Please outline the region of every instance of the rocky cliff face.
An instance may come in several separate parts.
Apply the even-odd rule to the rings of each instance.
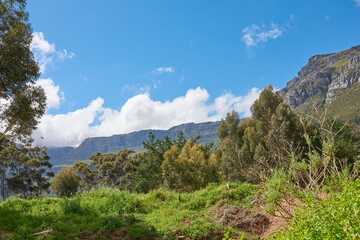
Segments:
[[[337,100],[342,97],[346,90],[351,87],[360,82],[360,44],[347,50],[337,53],[318,55],[311,57],[307,65],[302,68],[297,77],[288,82],[285,88],[279,91],[284,96],[284,101],[292,108],[296,110],[301,110],[305,112],[309,111],[309,108],[315,107],[319,109],[323,108],[325,106],[329,106]],[[354,96],[354,98],[360,98],[360,96]]]

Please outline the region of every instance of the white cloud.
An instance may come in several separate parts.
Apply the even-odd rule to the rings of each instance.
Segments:
[[[360,0],[353,0],[356,4],[359,8],[360,6]]]
[[[55,44],[51,44],[45,40],[44,36],[42,32],[34,32],[33,34],[33,38],[31,46],[31,49],[34,50],[47,54],[55,52]]]
[[[61,101],[66,99],[65,98],[64,93],[61,91],[59,86],[55,86],[55,84],[52,79],[48,78],[49,79],[40,79],[36,81],[36,85],[37,85],[41,86],[44,90],[46,94],[47,98],[47,108],[59,108],[60,104]]]
[[[214,120],[218,120],[222,118],[226,115],[226,113],[230,112],[234,109],[245,117],[250,117],[251,115],[250,107],[259,96],[259,95],[261,91],[257,88],[252,88],[247,95],[243,96],[235,96],[231,93],[227,93],[215,99],[215,101],[213,105],[213,109],[216,114],[211,118]]]
[[[31,49],[35,56],[35,58],[39,65],[41,74],[42,73],[46,73],[45,72],[47,65],[51,64],[55,60],[63,61],[67,59],[72,59],[75,55],[75,54],[64,49],[61,51],[57,51],[55,45],[56,44],[51,44],[47,41],[45,40],[44,35],[42,32],[34,32],[33,35],[33,39],[31,45]]]
[[[152,73],[158,74],[165,73],[171,73],[175,72],[174,68],[170,66],[171,67],[160,67],[154,70]]]
[[[250,116],[250,107],[260,93],[260,89],[254,88],[245,96],[235,96],[229,92],[216,98],[213,103],[209,103],[209,93],[204,89],[199,87],[195,89],[189,89],[185,95],[166,102],[156,101],[151,99],[149,93],[145,93],[139,94],[127,100],[120,110],[117,110],[103,107],[104,99],[98,98],[91,102],[88,107],[64,114],[51,115],[47,114],[42,118],[37,130],[35,131],[34,136],[38,143],[47,146],[75,146],[81,143],[86,137],[107,136],[135,131],[145,129],[167,129],[175,125],[190,122],[199,122],[219,120],[234,108],[242,116]],[[40,137],[43,137],[40,143]]]
[[[265,43],[270,39],[275,39],[281,36],[285,29],[273,23],[272,22],[270,27],[263,26],[265,25],[260,26],[253,24],[247,27],[242,30],[243,36],[242,40],[243,40],[248,47],[251,47],[256,46],[260,43]]]
[[[47,114],[42,118],[37,130],[34,132],[33,136],[36,141],[35,143],[47,146],[74,146],[79,144],[83,140],[87,137],[91,136],[91,129],[90,125],[94,122],[95,118],[103,111],[103,107],[102,107],[104,100],[100,98],[97,98],[90,103],[88,107],[64,114],[59,114],[55,115]],[[41,137],[45,138],[41,141]]]

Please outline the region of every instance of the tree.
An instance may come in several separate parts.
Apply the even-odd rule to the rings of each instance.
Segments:
[[[205,158],[205,153],[201,150],[200,146],[196,144],[192,144],[192,140],[188,140],[185,145],[182,149],[180,153],[178,147],[174,145],[169,150],[165,152],[164,156],[164,160],[161,166],[163,171],[164,183],[168,188],[180,191],[190,192],[201,188],[206,186],[209,182],[216,181],[217,177],[216,166],[216,161],[213,161],[214,157],[210,160]]]
[[[50,158],[47,154],[46,149],[41,148],[37,146],[33,147],[28,147],[23,146],[19,147],[20,155],[18,159],[12,159],[12,168],[11,172],[10,172],[12,176],[9,180],[9,186],[13,193],[21,193],[24,197],[33,196],[41,196],[43,192],[49,193],[50,183],[50,178],[54,176],[53,172],[47,170],[52,168],[52,164],[49,162]]]
[[[82,189],[83,190],[88,191],[96,187],[97,183],[96,176],[97,171],[91,168],[90,164],[82,161],[78,161],[80,162],[76,162],[73,164],[73,168],[75,172],[75,173],[79,175],[81,179],[80,186]]]
[[[28,23],[28,14],[25,10],[26,4],[26,0],[2,0],[0,3],[0,103],[0,130],[1,128],[0,136],[9,136],[20,139],[25,138],[29,139],[32,131],[36,126],[40,117],[45,113],[46,105],[46,97],[43,89],[33,83],[39,76],[39,68],[30,49],[30,45],[32,41],[32,31],[30,23]]]
[[[307,144],[303,135],[305,131],[298,115],[290,110],[289,106],[283,104],[283,100],[279,93],[274,93],[271,85],[264,89],[258,98],[251,107],[252,117],[247,119],[241,120],[236,112],[229,113],[224,121],[223,119],[217,132],[221,141],[220,150],[221,148],[220,161],[221,171],[226,179],[232,181],[246,180],[257,181],[263,176],[269,175],[271,168],[287,167],[290,163],[289,156],[293,151],[300,155]]]
[[[135,184],[135,190],[139,192],[147,192],[160,186],[163,182],[163,172],[161,166],[164,160],[164,153],[169,150],[172,146],[176,146],[180,154],[187,141],[182,131],[177,135],[177,137],[173,139],[169,136],[165,136],[164,139],[156,139],[155,135],[150,132],[148,141],[143,142],[143,147],[145,148],[146,152],[137,155],[138,165],[136,172],[133,177]],[[199,140],[200,136],[196,136],[190,139],[193,145]],[[206,147],[206,150],[208,153],[212,145],[202,147]]]
[[[71,167],[67,167],[69,168],[64,168],[62,169],[55,175],[51,184],[51,188],[54,193],[59,197],[69,197],[76,193],[78,189],[80,182],[80,178],[74,171]]]
[[[91,161],[90,166],[96,167],[96,180],[101,184],[106,186],[117,187],[121,189],[130,189],[132,185],[132,175],[135,170],[136,160],[134,156],[135,151],[129,149],[120,150],[118,153],[106,153],[102,154],[98,152],[95,154],[89,156],[89,160]]]
[[[44,192],[49,192],[50,185],[49,180],[53,176],[53,172],[47,171],[53,166],[49,161],[49,157],[46,152],[46,148],[34,147],[29,147],[21,145],[17,145],[13,142],[6,138],[2,137],[0,140],[0,185],[2,198],[5,199],[12,194],[20,194],[24,197],[35,196],[39,196]]]

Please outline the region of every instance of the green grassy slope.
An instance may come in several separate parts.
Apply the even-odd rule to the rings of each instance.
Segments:
[[[114,234],[122,234],[133,239],[174,239],[181,235],[194,239],[221,239],[224,233],[229,232],[241,237],[242,232],[222,224],[211,217],[211,209],[226,198],[226,205],[236,205],[246,209],[250,204],[250,199],[256,191],[256,186],[245,183],[229,183],[229,190],[226,184],[217,185],[213,184],[204,189],[191,193],[184,193],[180,195],[176,193],[160,189],[146,194],[138,194],[112,189],[100,189],[81,194],[69,199],[47,198],[36,200],[26,200],[17,198],[9,199],[0,204],[0,232],[8,231],[7,235],[14,239],[42,239],[44,235],[37,237],[31,235],[37,232],[50,230],[48,239],[87,239],[85,235],[91,236],[98,233],[98,240]],[[217,237],[213,237],[214,233],[218,233]],[[245,234],[257,239],[256,235],[252,236]]]
[[[331,117],[345,121],[350,122],[354,122],[360,124],[360,83],[356,83],[351,86],[337,93],[337,97],[334,101],[329,104],[321,105],[315,103],[322,101],[316,98],[324,98],[324,96],[316,95],[308,99],[301,105],[294,109],[297,113],[313,114],[311,115],[315,114],[314,105],[321,113],[326,110],[327,117]]]

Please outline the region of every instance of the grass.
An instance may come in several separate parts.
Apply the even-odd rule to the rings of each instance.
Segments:
[[[356,97],[360,95],[360,83],[354,83],[353,85],[339,92],[337,98],[328,106],[324,106],[328,108],[328,115],[346,121],[355,122],[360,123],[360,99]]]
[[[191,193],[184,193],[180,194],[162,189],[145,194],[138,194],[106,188],[79,194],[71,198],[48,198],[27,200],[18,198],[11,198],[0,204],[0,229],[12,232],[7,234],[12,239],[35,239],[31,235],[37,232],[53,229],[54,231],[50,234],[49,239],[76,239],[82,231],[96,232],[101,230],[107,232],[112,232],[125,227],[128,235],[134,239],[145,239],[154,236],[161,236],[167,239],[171,239],[178,235],[184,234],[189,237],[196,239],[210,237],[215,229],[225,232],[231,232],[240,234],[236,230],[220,225],[211,219],[209,215],[211,208],[224,198],[228,199],[229,203],[249,208],[249,200],[256,191],[256,186],[245,183],[230,183],[228,190],[226,184],[210,184],[207,188]],[[153,230],[149,231],[149,226],[153,226]],[[40,235],[37,239],[43,239]]]

